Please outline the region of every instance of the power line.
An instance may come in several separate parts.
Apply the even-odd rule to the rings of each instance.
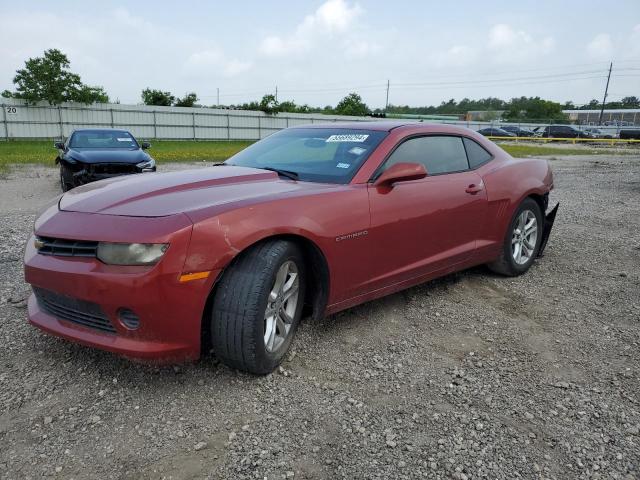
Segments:
[[[551,67],[540,69],[525,69],[517,71],[511,70],[511,74],[529,71],[557,70],[561,69],[565,71],[545,74],[500,78],[497,72],[481,75],[475,75],[473,80],[462,80],[456,81],[448,80],[424,82],[418,82],[394,83],[394,91],[407,91],[423,89],[482,88],[501,86],[519,86],[524,85],[558,83],[576,81],[595,80],[605,78],[604,71],[598,69],[592,70],[566,71],[570,67],[602,65],[598,63],[576,64],[571,66]],[[298,94],[311,95],[338,93],[345,93],[352,91],[386,92],[384,105],[388,105],[388,96],[390,92],[390,80],[388,82],[355,86],[342,85],[335,83],[319,86],[295,87],[276,87],[277,95],[294,95]],[[234,91],[220,95],[218,90],[215,96],[218,101],[220,97],[227,98],[249,97],[255,95],[261,95],[270,89]],[[621,68],[617,68],[615,72],[631,72],[640,71],[640,67],[626,66]],[[614,73],[612,77],[635,77],[640,75],[633,73]],[[448,78],[469,78],[467,77],[453,76],[449,75]],[[202,98],[210,98],[214,95],[202,95]],[[446,78],[441,75],[430,78]],[[625,61],[627,65],[633,61]]]

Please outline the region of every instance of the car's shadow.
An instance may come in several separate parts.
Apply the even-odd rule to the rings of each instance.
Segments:
[[[174,365],[157,365],[140,363],[103,351],[87,347],[41,333],[33,330],[31,349],[41,353],[37,358],[49,365],[63,364],[68,368],[81,372],[85,375],[93,373],[102,377],[135,379],[138,384],[160,387],[164,383],[190,383],[202,378],[212,378],[212,374],[221,384],[238,378],[249,379],[257,379],[262,378],[234,370],[220,363],[211,352],[205,352],[197,362]],[[481,266],[447,275],[382,298],[365,303],[315,321],[304,319],[301,330],[308,332],[304,341],[317,343],[312,349],[352,328],[356,325],[374,327],[388,309],[401,309],[413,299],[422,296],[434,296],[445,292],[465,279],[479,279],[499,276],[490,272],[486,267]],[[293,349],[297,345],[294,339]]]

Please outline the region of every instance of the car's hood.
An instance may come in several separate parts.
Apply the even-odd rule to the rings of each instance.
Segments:
[[[302,189],[327,188],[327,185],[281,180],[275,172],[258,169],[232,166],[217,166],[206,168],[166,173],[149,173],[120,177],[87,184],[67,192],[60,200],[59,205],[60,210],[112,215],[151,217],[165,216],[199,210],[210,207],[223,206],[234,203],[296,192]]]
[[[136,164],[148,160],[149,156],[141,149],[70,149],[65,156],[79,162],[91,164],[100,163],[131,163]]]

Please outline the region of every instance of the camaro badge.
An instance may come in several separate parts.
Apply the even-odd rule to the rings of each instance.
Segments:
[[[368,231],[366,230],[362,230],[364,231],[360,231],[336,237],[336,242],[340,242],[344,240],[348,240],[368,235]]]

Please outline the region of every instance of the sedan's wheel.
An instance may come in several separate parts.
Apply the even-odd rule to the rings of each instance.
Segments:
[[[519,206],[509,226],[500,257],[494,262],[488,265],[492,270],[503,275],[514,276],[522,274],[529,269],[538,254],[542,237],[542,213],[538,203],[528,197]]]
[[[70,169],[62,163],[60,163],[60,183],[62,191],[66,192],[72,189],[73,187],[72,173]]]
[[[280,364],[289,347],[300,319],[304,302],[305,276],[304,260],[299,249],[295,244],[280,239],[261,243],[240,255],[228,268],[218,284],[214,294],[211,323],[211,339],[214,352],[219,359],[231,367],[257,374],[268,374]]]

